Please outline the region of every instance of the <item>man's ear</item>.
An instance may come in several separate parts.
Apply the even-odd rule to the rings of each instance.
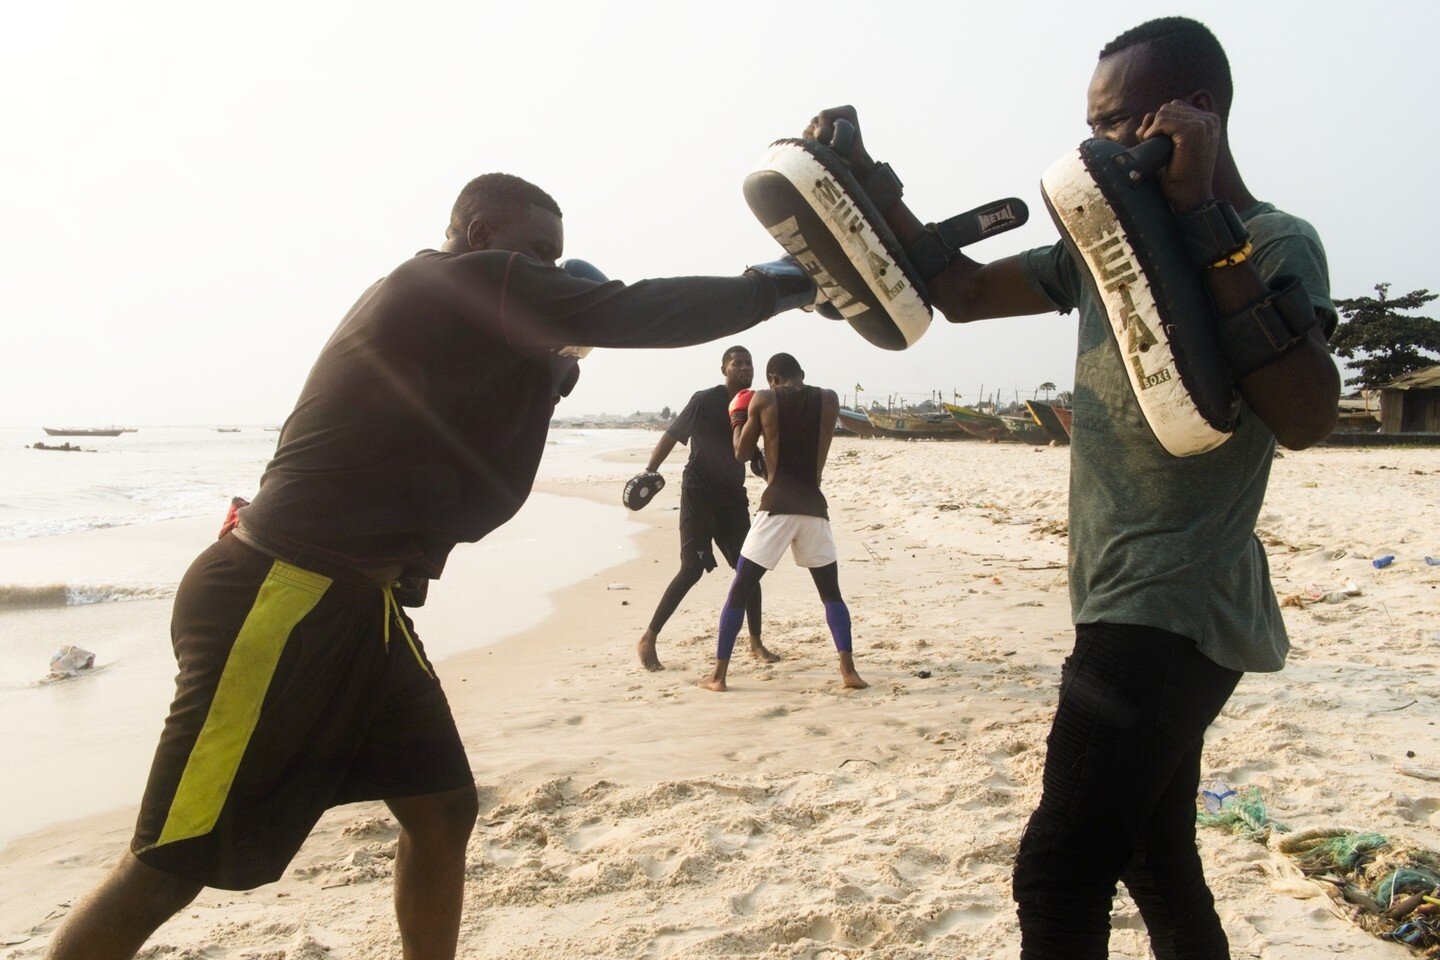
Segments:
[[[477,218],[468,222],[466,229],[466,241],[471,251],[478,251],[490,249],[493,230],[484,220]]]
[[[1198,109],[1203,110],[1207,112],[1218,113],[1214,96],[1206,89],[1203,88],[1193,93],[1186,101]]]

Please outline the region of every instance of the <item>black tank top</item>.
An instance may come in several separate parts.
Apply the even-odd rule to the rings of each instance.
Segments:
[[[761,497],[759,508],[773,514],[805,515],[828,519],[827,502],[819,488],[818,465],[823,390],[814,386],[803,386],[797,389],[783,388],[775,390],[779,423],[779,458],[774,468],[775,474]]]

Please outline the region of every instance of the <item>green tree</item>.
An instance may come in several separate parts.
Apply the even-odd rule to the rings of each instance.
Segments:
[[[667,421],[673,419],[674,414],[668,406],[663,407],[660,413],[660,419]]]
[[[1047,381],[1041,384],[1037,387],[1037,391],[1044,391],[1046,401],[1048,401],[1050,394],[1057,389],[1056,385],[1052,382]]]
[[[1334,353],[1350,362],[1349,366],[1359,375],[1345,382],[1366,389],[1377,388],[1406,373],[1440,363],[1440,357],[1426,354],[1440,354],[1440,321],[1424,316],[1409,315],[1401,311],[1415,311],[1440,296],[1423,288],[1395,298],[1388,297],[1389,282],[1375,285],[1378,297],[1361,297],[1336,300],[1336,306],[1342,320],[1329,342]]]

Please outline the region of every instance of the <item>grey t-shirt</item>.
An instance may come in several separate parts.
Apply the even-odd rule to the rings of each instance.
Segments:
[[[1022,253],[1020,262],[1028,282],[1063,314],[1078,306],[1080,315],[1075,385],[1069,508],[1069,574],[1074,623],[1106,622],[1152,626],[1191,638],[1203,654],[1222,667],[1242,671],[1275,671],[1282,667],[1290,645],[1271,584],[1265,552],[1254,532],[1268,480],[1276,440],[1266,424],[1242,401],[1238,426],[1231,438],[1212,450],[1181,459],[1166,452],[1147,427],[1133,394],[1108,323],[1063,243]],[[1324,249],[1310,224],[1260,203],[1240,215],[1251,235],[1253,264],[1265,280],[1288,275],[1302,280],[1329,336],[1336,325]]]

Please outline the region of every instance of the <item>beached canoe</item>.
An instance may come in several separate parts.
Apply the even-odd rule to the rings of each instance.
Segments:
[[[841,428],[846,433],[862,437],[875,437],[881,435],[863,412],[844,407],[840,407],[837,419],[837,434],[843,434]]]
[[[942,414],[929,414],[912,411],[886,412],[872,410],[865,413],[870,422],[880,435],[900,439],[927,439],[950,440],[966,439],[968,435],[955,421]]]
[[[968,407],[945,403],[943,407],[947,413],[964,432],[977,438],[998,440],[1013,439],[1012,431],[1000,417],[978,411]]]
[[[1025,405],[1035,423],[1052,439],[1061,444],[1068,444],[1070,439],[1069,422],[1071,413],[1068,409],[1040,401],[1026,400]],[[1063,409],[1064,415],[1060,415]]]

